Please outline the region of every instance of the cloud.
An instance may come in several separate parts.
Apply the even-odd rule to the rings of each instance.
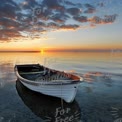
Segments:
[[[77,8],[70,8],[66,10],[68,11],[67,12],[72,15],[75,16],[80,14],[81,13],[81,9]]]
[[[18,6],[17,5],[13,0],[0,0],[0,6],[2,6],[6,4],[10,4],[14,6]]]
[[[43,0],[42,4],[48,8],[48,9],[52,9],[63,10],[64,8],[65,7],[60,4],[61,2],[62,4],[62,1],[56,0]]]
[[[65,4],[73,6],[75,6],[75,4],[69,1],[65,1],[64,0]]]
[[[60,23],[64,23],[69,17],[69,16],[63,13],[56,13],[58,14],[54,14],[50,19],[51,19],[55,22]]]
[[[6,2],[0,3],[1,4],[0,7],[0,18],[3,17],[13,18],[11,19],[15,18],[16,14],[16,11],[19,9],[15,3],[10,0],[9,2],[5,3]]]
[[[97,12],[96,11],[96,9],[94,8],[89,8],[85,11],[83,12],[85,13],[89,13],[89,14]]]
[[[60,28],[59,27],[59,25],[53,22],[51,22],[47,24],[47,28],[56,29]]]
[[[79,28],[79,25],[74,25],[76,24],[72,25],[62,25],[61,24],[60,29],[69,30],[75,30]]]
[[[107,15],[103,15],[99,14],[99,9],[100,9],[105,6],[103,2],[99,2],[98,4],[84,3],[78,3],[77,1],[73,1],[67,0],[66,1],[62,0],[0,0],[0,42],[8,42],[19,38],[23,39],[27,37],[27,34],[33,34],[35,38],[38,38],[40,34],[46,33],[50,31],[65,30],[75,30],[81,28],[81,24],[89,23],[90,26],[95,26],[99,24],[107,24],[115,22],[116,18],[117,18],[117,14],[112,14],[111,12]]]
[[[76,19],[74,20],[81,22],[87,22],[88,21],[86,16],[77,16],[73,18]]]
[[[0,30],[0,34],[1,32],[0,36],[0,40],[9,41],[13,38],[20,37],[21,37],[20,33],[17,33],[19,32],[15,29],[3,29],[5,30]]]
[[[88,8],[96,8],[92,5],[87,3],[87,4],[84,5]]]
[[[84,11],[84,13],[90,13],[88,14],[96,12],[96,9],[93,5],[89,4],[85,4],[85,5],[87,9],[87,10]]]
[[[21,37],[21,33],[20,35],[19,30],[21,30],[21,24],[13,20],[6,18],[1,18],[0,21],[1,28],[0,31],[1,35],[0,33],[0,38],[1,42],[3,40],[11,40],[11,38]]]
[[[21,26],[21,24],[11,19],[5,18],[0,18],[0,25],[4,26],[6,28],[7,26],[7,28],[11,27],[15,27],[16,29],[20,24]]]

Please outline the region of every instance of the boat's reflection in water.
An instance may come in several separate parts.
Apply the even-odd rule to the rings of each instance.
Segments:
[[[19,95],[25,104],[26,105],[30,108],[33,113],[34,113],[46,122],[80,122],[81,120],[81,112],[77,102],[75,101],[71,103],[70,104],[63,101],[62,105],[61,103],[61,99],[56,98],[44,95],[41,94],[30,90],[23,85],[18,79],[16,82],[16,88],[18,92]]]

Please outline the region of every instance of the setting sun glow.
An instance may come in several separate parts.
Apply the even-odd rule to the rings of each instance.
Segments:
[[[40,52],[42,54],[44,54],[44,49],[41,49]]]

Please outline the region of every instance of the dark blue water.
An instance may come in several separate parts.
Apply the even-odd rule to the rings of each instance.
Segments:
[[[0,122],[122,122],[122,53],[115,54],[107,53],[46,53],[42,54],[38,53],[1,53],[0,56]],[[64,102],[59,99],[43,95],[32,91],[23,86],[19,81],[18,82],[14,73],[14,68],[13,70],[15,64],[24,64],[26,63],[40,63],[50,67],[56,69],[63,71],[71,72],[79,75],[84,78],[84,80],[79,87],[76,97],[74,102],[69,104]]]

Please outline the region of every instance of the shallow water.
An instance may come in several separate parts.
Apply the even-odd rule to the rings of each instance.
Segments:
[[[122,120],[122,62],[122,53],[118,52],[119,53],[84,53],[77,52],[71,53],[67,53],[61,52],[59,53],[0,53],[0,122],[57,122],[73,122],[121,122]],[[64,102],[59,99],[43,95],[32,91],[23,86],[20,82],[16,80],[16,77],[14,73],[14,64],[27,64],[29,63],[38,63],[43,64],[51,68],[57,69],[63,71],[71,72],[79,75],[84,78],[84,82],[80,85],[74,102],[70,104]]]

